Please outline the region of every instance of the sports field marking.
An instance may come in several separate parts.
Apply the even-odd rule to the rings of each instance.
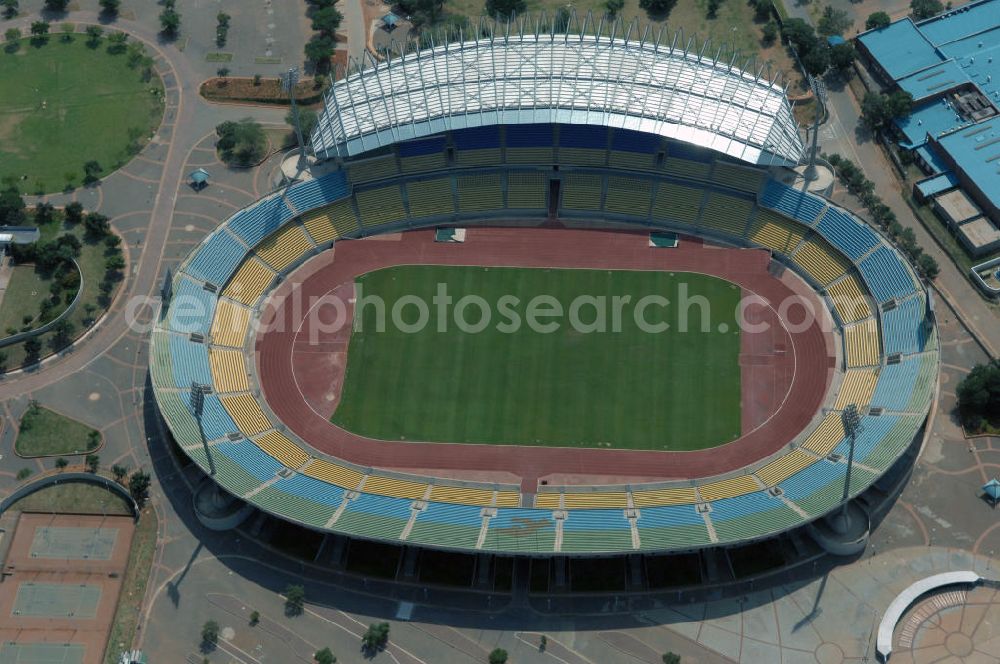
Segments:
[[[35,531],[29,554],[33,558],[79,560],[109,560],[114,550],[118,532],[118,528],[56,527],[38,526]]]
[[[85,648],[82,644],[30,643],[19,643],[7,642],[0,645],[0,662],[7,664],[82,664],[85,653]]]
[[[456,304],[465,295],[478,295],[493,306],[493,321],[480,332],[468,334],[452,323],[440,331],[432,304],[430,325],[418,331],[400,329],[390,323],[382,332],[376,331],[377,309],[369,306],[354,312],[364,325],[351,336],[343,393],[332,422],[360,435],[387,440],[666,450],[695,450],[727,443],[740,436],[740,334],[735,315],[742,290],[725,280],[702,274],[647,271],[475,267],[420,265],[382,269],[357,278],[365,296],[379,295],[390,311],[394,302],[411,295],[430,304],[442,283]],[[522,303],[521,315],[531,299],[540,295],[554,297],[566,313],[580,296],[630,296],[633,304],[645,296],[660,295],[674,301],[683,285],[689,297],[703,297],[709,304],[709,330],[701,330],[699,309],[692,306],[687,331],[680,331],[679,306],[649,306],[644,312],[648,323],[668,323],[669,329],[654,334],[644,330],[635,322],[632,309],[626,309],[618,331],[578,331],[564,318],[555,332],[541,332],[524,323],[514,332],[499,330],[501,297],[515,295]],[[479,322],[479,308],[468,306],[467,322]],[[583,307],[580,317],[584,323],[593,317],[593,307]],[[407,322],[416,319],[416,310],[409,306]]]
[[[25,617],[37,617],[90,619],[95,617],[101,597],[102,591],[99,586],[85,585],[38,583],[27,582],[19,584],[11,615]]]

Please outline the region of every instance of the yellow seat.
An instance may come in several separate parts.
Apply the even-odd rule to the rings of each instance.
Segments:
[[[780,457],[759,469],[754,473],[766,486],[771,487],[776,485],[798,472],[815,461],[817,457],[797,449]]]
[[[743,237],[746,231],[748,219],[753,208],[751,201],[709,191],[701,219],[702,226],[714,229],[736,237]]]
[[[405,220],[406,214],[400,188],[398,184],[357,192],[355,196],[362,226],[370,228]]]
[[[848,367],[868,366],[878,364],[880,356],[878,331],[875,319],[869,319],[844,328],[844,334]]]
[[[841,319],[846,323],[855,322],[872,316],[872,312],[867,299],[863,294],[858,281],[854,275],[849,275],[842,280],[828,287],[827,291]]]
[[[362,489],[366,493],[402,498],[419,499],[423,498],[428,484],[375,475],[368,475]]]
[[[875,390],[878,378],[878,368],[868,368],[866,369],[852,369],[847,371],[842,382],[835,407],[840,410],[852,403],[856,404],[861,408],[868,405]]]
[[[599,211],[601,209],[602,179],[599,175],[568,174],[562,182],[561,207],[567,209]]]
[[[247,371],[243,352],[238,350],[226,350],[215,348],[209,348],[209,362],[215,391],[221,393],[245,391],[249,389]]]
[[[237,347],[242,347],[248,330],[251,311],[246,308],[225,300],[220,299],[217,304],[210,334],[213,345]]]
[[[406,184],[410,215],[415,218],[432,216],[449,215],[454,213],[455,209],[452,192],[451,178],[439,178],[437,179],[415,181]]]
[[[546,176],[540,173],[509,173],[507,177],[507,207],[515,209],[546,209],[546,195],[548,184]]]
[[[750,240],[759,245],[764,246],[778,252],[789,254],[801,241],[806,231],[802,227],[775,213],[768,210],[758,209],[755,219],[751,222],[749,234]]]
[[[430,501],[467,505],[472,505],[491,506],[493,499],[494,491],[486,489],[482,489],[443,485],[435,485],[431,487]]]
[[[844,431],[840,412],[831,412],[825,417],[817,428],[809,436],[803,444],[802,447],[824,457],[828,455],[844,438]]]
[[[252,437],[268,429],[272,426],[266,415],[264,414],[257,401],[252,394],[247,392],[234,395],[221,395],[220,400],[228,413],[244,435]]]
[[[456,188],[458,195],[458,202],[459,210],[464,213],[468,212],[487,211],[497,210],[503,208],[503,194],[500,175],[495,174],[479,175],[461,176],[456,179]]]
[[[244,261],[222,293],[225,296],[252,307],[259,301],[277,274],[258,260],[251,257]]]
[[[688,504],[695,504],[698,500],[694,487],[673,487],[669,488],[633,491],[633,502],[636,508]]]
[[[649,213],[652,201],[652,184],[649,180],[638,178],[631,178],[616,176],[609,176],[608,181],[607,199],[605,205],[606,211],[621,214],[634,215],[645,218]]]
[[[691,224],[696,222],[700,213],[702,201],[705,194],[704,190],[687,187],[665,182],[660,182],[657,187],[653,209],[654,218]]]
[[[361,473],[350,468],[322,459],[313,459],[302,471],[305,475],[328,482],[349,490],[355,490],[362,477]]]
[[[627,507],[627,494],[624,492],[597,492],[595,493],[565,493],[563,497],[563,502],[566,509],[614,508],[618,508],[623,509]]]
[[[258,437],[255,441],[259,447],[286,467],[294,469],[298,468],[308,461],[309,456],[304,450],[291,440],[279,432],[272,430]]]
[[[794,261],[810,274],[818,283],[826,285],[840,277],[849,269],[849,264],[829,247],[826,242],[817,238],[811,238],[802,244],[798,251],[794,255]]]
[[[704,501],[712,501],[727,498],[735,497],[760,490],[759,486],[750,475],[741,475],[699,486],[698,489]]]
[[[521,494],[517,491],[498,491],[496,495],[496,507],[519,507],[521,503]]]
[[[257,256],[277,272],[281,272],[297,259],[312,249],[313,245],[306,236],[302,227],[297,224],[289,224],[267,237],[254,249]]]

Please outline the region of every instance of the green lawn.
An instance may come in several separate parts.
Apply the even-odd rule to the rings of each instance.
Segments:
[[[414,294],[429,304],[430,324],[422,332],[408,333],[389,323],[382,332],[376,331],[377,307],[369,306],[354,314],[363,326],[352,333],[343,396],[331,421],[352,431],[379,439],[583,447],[690,450],[722,444],[740,436],[739,330],[734,320],[741,289],[725,281],[704,275],[658,272],[423,266],[400,266],[363,275],[358,281],[365,297],[377,295],[385,300],[388,312],[400,297]],[[515,332],[497,330],[508,318],[500,313],[499,298],[510,293],[521,299],[513,308],[524,320],[529,301],[537,295],[553,295],[568,313],[570,303],[579,296],[606,296],[607,332],[578,332],[564,316],[557,332],[541,333],[524,324]],[[644,315],[649,323],[668,323],[671,327],[663,333],[643,332],[635,322],[635,303],[644,296],[657,293],[676,303],[682,282],[690,295],[703,295],[711,304],[711,332],[700,332],[699,308],[693,306],[688,332],[679,331],[677,305],[647,307]],[[447,330],[438,331],[436,305],[431,301],[440,282],[456,302],[464,295],[478,294],[491,304],[492,320],[482,333],[461,332],[453,322],[454,305],[449,309]],[[620,331],[613,331],[612,295],[633,298],[622,310]],[[578,318],[585,323],[594,321],[594,307],[582,306]],[[417,320],[416,308],[411,305],[402,310],[405,324]],[[473,324],[479,320],[479,308],[469,307],[464,318]]]
[[[0,304],[0,337],[6,337],[8,328],[20,330],[26,327],[30,329],[39,326],[39,301],[49,295],[50,280],[44,277],[31,265],[13,267],[8,287]],[[57,316],[65,307],[65,305],[55,312]],[[25,317],[30,317],[31,321],[25,322]]]
[[[29,410],[22,419],[19,432],[15,443],[15,451],[22,456],[29,457],[60,454],[64,455],[83,454],[90,451],[90,436],[93,429],[77,421],[39,406],[35,412]]]
[[[70,482],[46,487],[32,493],[17,501],[11,508],[11,510],[53,513],[89,514],[132,515],[131,508],[121,496],[99,485],[81,482]]]
[[[162,85],[157,77],[143,83],[139,69],[129,69],[126,54],[111,55],[106,52],[107,40],[95,49],[87,47],[85,35],[78,34],[67,44],[54,34],[45,45],[35,47],[25,38],[16,52],[0,51],[0,79],[3,83],[3,92],[0,96],[0,179],[10,176],[18,180],[27,193],[52,192],[82,184],[84,163],[91,159],[100,163],[103,175],[121,166],[130,159],[129,144],[133,143],[132,151],[143,144],[158,125],[162,114]]]

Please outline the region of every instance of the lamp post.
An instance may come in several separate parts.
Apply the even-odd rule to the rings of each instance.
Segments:
[[[814,115],[814,120],[812,132],[812,143],[810,151],[809,163],[803,175],[806,180],[810,181],[814,180],[818,177],[816,169],[816,161],[818,149],[818,132],[822,110],[825,106],[826,89],[821,79],[820,79],[809,74],[809,83],[814,95],[816,102],[816,111]]]
[[[844,534],[848,531],[849,518],[848,513],[848,505],[850,490],[850,485],[857,432],[860,427],[860,417],[856,404],[851,403],[844,409],[841,416],[844,430],[850,442],[848,455],[847,468],[843,493],[841,511],[834,521],[834,527]]]
[[[214,463],[208,447],[202,424],[202,417],[204,402],[204,397],[209,387],[192,381],[189,403],[198,425],[200,436],[209,466],[209,474],[213,477],[216,473]]]
[[[303,170],[303,165],[305,154],[305,144],[301,129],[300,116],[295,97],[295,88],[300,79],[299,67],[291,67],[281,77],[283,90],[288,91],[293,116],[294,126],[297,138],[299,148],[298,171]]]

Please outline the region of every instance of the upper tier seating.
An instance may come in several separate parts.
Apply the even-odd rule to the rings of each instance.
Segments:
[[[923,351],[928,339],[928,329],[925,323],[925,302],[922,296],[908,298],[899,303],[894,309],[882,312],[882,319],[885,350],[887,355],[895,353],[914,353]]]
[[[827,205],[822,199],[805,193],[774,180],[768,180],[760,199],[760,205],[773,209],[807,224],[812,224]]]
[[[804,229],[798,224],[792,223],[785,218],[768,210],[758,209],[756,215],[751,222],[749,232],[749,239],[753,242],[784,254],[790,254],[800,243],[805,233]]]
[[[347,196],[350,190],[343,172],[332,172],[317,179],[297,183],[290,186],[285,192],[285,196],[298,212],[304,212],[324,205]]]
[[[856,404],[861,410],[870,403],[878,378],[878,368],[865,368],[863,369],[852,369],[847,371],[841,384],[835,408],[841,410],[851,403]]]
[[[237,427],[216,395],[215,394],[204,395],[202,412],[200,421],[205,440],[209,441],[224,438],[230,434],[237,432]],[[191,395],[190,391],[181,391],[180,397],[184,403],[190,403]]]
[[[257,445],[285,467],[293,469],[299,468],[308,461],[309,457],[299,446],[278,431],[270,430],[258,437],[255,441]]]
[[[204,289],[203,285],[180,275],[175,281],[170,300],[168,326],[170,330],[185,334],[196,333],[207,336],[216,305],[217,295]]]
[[[222,454],[238,464],[249,473],[262,482],[272,479],[283,466],[267,454],[251,441],[245,439],[238,442],[221,442],[211,447],[212,452]]]
[[[252,394],[246,392],[234,395],[222,395],[221,400],[225,407],[232,417],[241,432],[248,437],[254,436],[270,428],[271,424]]]
[[[440,137],[408,141],[399,145],[400,167],[403,174],[442,170],[447,166],[445,151],[445,139]]]
[[[489,551],[527,552],[553,552],[555,542],[555,522],[550,511],[524,508],[512,508],[498,511],[497,516],[491,519],[483,544],[482,549]]]
[[[859,259],[879,244],[879,236],[865,224],[858,221],[853,217],[830,206],[819,222],[817,228],[826,238],[831,243],[855,261]]]
[[[886,365],[881,372],[877,387],[871,400],[871,407],[880,407],[890,411],[904,411],[908,406],[922,363],[920,357],[909,357],[903,359],[900,363]]]
[[[419,513],[406,541],[415,543],[438,544],[447,543],[451,546],[459,546],[471,549],[475,548],[482,526],[483,518],[479,506],[437,503],[430,502],[423,511]]]
[[[343,499],[344,491],[337,486],[315,479],[303,474],[297,473],[290,477],[280,479],[272,485],[277,490],[311,500],[334,507],[339,506]]]
[[[276,196],[259,202],[255,205],[237,212],[227,224],[227,229],[251,247],[255,246],[269,234],[279,227],[294,214],[288,208],[280,197]]]
[[[631,526],[621,509],[590,509],[570,513],[563,522],[563,532],[560,550],[566,552],[589,551],[617,551],[630,549],[632,545]]]
[[[807,438],[802,447],[815,453],[820,456],[827,456],[844,437],[844,430],[840,412],[831,412],[826,415],[819,425]]]
[[[207,282],[220,286],[228,281],[230,277],[247,253],[247,248],[224,228],[213,233],[206,242],[202,244],[184,268],[185,272]]]
[[[869,288],[878,302],[883,302],[893,298],[901,298],[910,293],[914,292],[915,288],[909,272],[898,255],[886,246],[880,246],[858,264],[860,270]]]
[[[704,208],[701,220],[703,226],[737,237],[743,237],[746,231],[749,216],[753,208],[752,201],[714,192],[709,192]]]
[[[879,355],[879,343],[877,327],[874,319],[869,319],[843,329],[847,356],[847,367],[854,367],[874,365],[878,363]]]
[[[554,139],[552,125],[542,124],[533,124],[531,125],[510,125],[505,128],[506,138],[506,146],[505,150],[506,162],[510,164],[550,164],[555,162],[553,147]]]
[[[749,168],[745,166],[720,161],[716,161],[712,173],[712,181],[734,189],[756,194],[761,188],[767,178],[766,172],[756,168]]]
[[[391,149],[385,154],[369,158],[356,162],[352,162],[347,171],[347,178],[351,183],[358,184],[397,176],[399,172],[396,155]]]
[[[774,486],[816,461],[816,457],[801,450],[797,449],[790,453],[784,454],[766,465],[753,472],[768,487]]]

